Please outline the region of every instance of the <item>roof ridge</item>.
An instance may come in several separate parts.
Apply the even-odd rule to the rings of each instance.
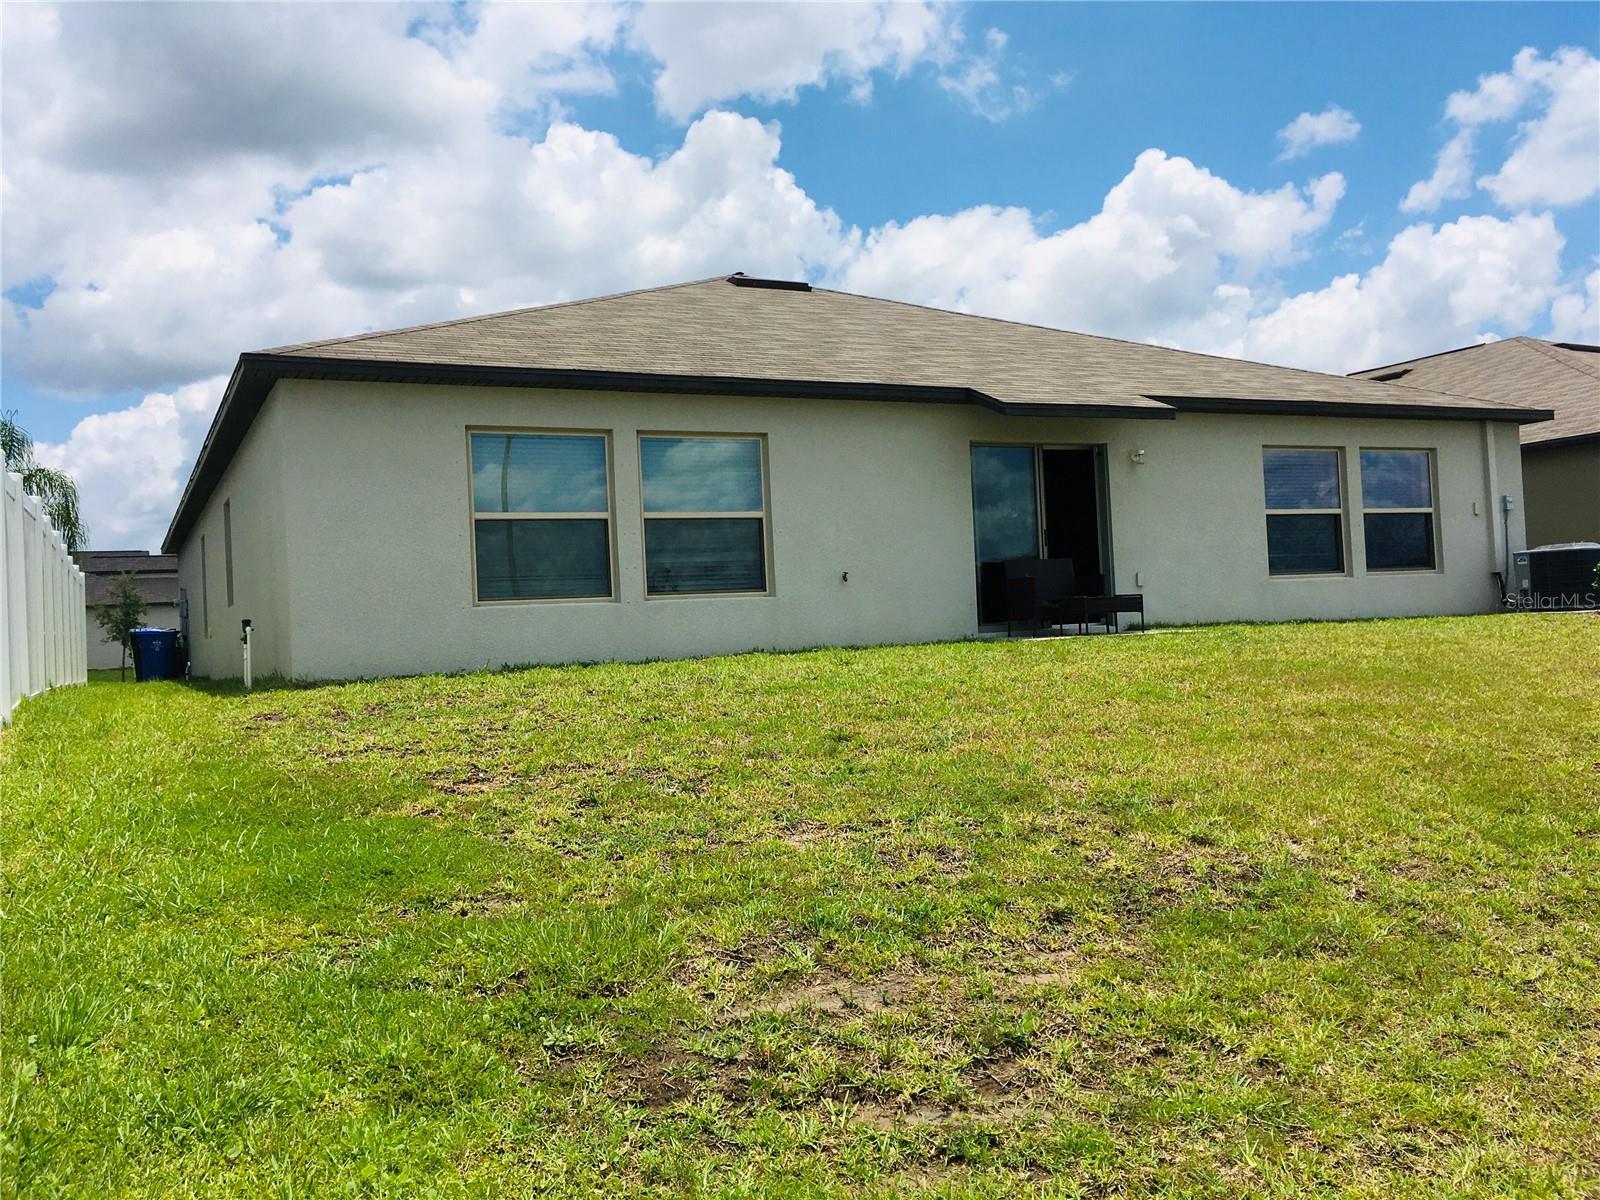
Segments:
[[[282,353],[357,342],[377,338],[470,324],[542,311],[573,307],[649,293],[679,289],[726,279],[727,275],[715,275],[701,279],[634,289],[603,295],[522,307],[490,313],[344,336],[264,348],[256,353]]]
[[[1567,369],[1572,370],[1588,377],[1600,379],[1600,368],[1589,370],[1575,362],[1570,362],[1554,352],[1557,347],[1553,344],[1542,340],[1523,337],[1518,339],[1547,358]]]
[[[1357,378],[1371,375],[1377,372],[1408,366],[1474,350],[1481,350],[1496,346],[1509,345],[1520,341],[1529,340],[1525,335],[1516,335],[1508,338],[1498,338],[1485,342],[1478,342],[1408,359],[1373,366],[1349,373],[1348,378]]]
[[[870,296],[814,286],[812,290],[858,299],[899,305],[942,315],[975,319],[1142,349],[1159,351],[1232,364],[1242,364],[1312,376],[1321,379],[1339,379],[1359,383],[1370,383],[1374,381],[1358,378],[1358,373],[1346,375],[1272,363],[1230,355],[1209,353],[1149,342],[1142,342],[1030,322],[1020,321],[978,313],[964,312],[887,297]]]

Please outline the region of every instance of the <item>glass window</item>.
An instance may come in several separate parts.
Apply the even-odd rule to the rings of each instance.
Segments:
[[[641,437],[640,448],[644,508],[647,513],[759,512],[762,508],[761,446],[758,439],[723,437],[649,437]]]
[[[1343,573],[1344,519],[1341,483],[1341,453],[1336,449],[1265,448],[1263,456],[1269,572],[1274,575]]]
[[[478,513],[608,513],[609,506],[607,487],[606,438],[598,435],[472,433],[474,510]]]
[[[206,536],[202,535],[200,539],[200,572],[203,637],[210,639],[207,568]]]
[[[998,562],[1039,556],[1039,544],[1035,449],[1031,446],[973,445],[971,452],[972,485],[977,558],[979,562]]]
[[[651,435],[639,437],[647,595],[759,593],[767,591],[767,526],[762,463],[763,443],[759,437],[684,437]]]
[[[481,601],[543,599],[609,598],[612,594],[609,479],[606,438],[603,434],[507,433],[474,432],[470,436],[476,598]]]
[[[1360,454],[1366,562],[1368,570],[1432,570],[1436,563],[1432,452],[1427,450],[1362,450]]]
[[[596,597],[610,594],[608,521],[596,519],[569,520],[479,520],[474,523],[479,600]]]

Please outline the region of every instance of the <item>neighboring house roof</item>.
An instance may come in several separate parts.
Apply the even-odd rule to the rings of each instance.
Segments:
[[[147,551],[127,550],[85,551],[78,554],[78,563],[85,576],[86,605],[93,606],[109,603],[111,585],[121,575],[130,571],[134,573],[135,588],[148,605],[176,605],[179,595],[177,555],[173,554],[151,554]]]
[[[273,384],[286,377],[818,398],[822,397],[976,404],[1002,413],[1169,418],[1181,411],[1320,414],[1532,421],[1549,415],[1525,407],[1418,391],[1400,399],[1393,389],[1346,378],[1052,329],[739,275],[410,328],[293,345],[241,356],[166,538],[165,549],[177,549]]]
[[[1389,383],[1402,388],[1418,388],[1498,402],[1536,406],[1553,410],[1553,420],[1521,426],[1521,441],[1526,446],[1544,446],[1600,437],[1600,346],[1550,342],[1527,337],[1516,337],[1357,372],[1356,377]]]

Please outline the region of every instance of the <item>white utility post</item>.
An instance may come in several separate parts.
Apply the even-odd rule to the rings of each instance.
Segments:
[[[241,642],[243,649],[243,686],[246,691],[252,690],[251,638],[252,632],[252,621],[244,618],[241,622],[242,630]]]

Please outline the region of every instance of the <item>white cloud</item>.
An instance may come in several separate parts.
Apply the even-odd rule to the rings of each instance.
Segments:
[[[1283,146],[1279,160],[1288,160],[1303,156],[1318,147],[1355,141],[1362,126],[1349,111],[1337,105],[1331,105],[1319,114],[1303,112],[1278,132],[1278,137]]]
[[[1570,205],[1585,201],[1600,191],[1600,62],[1582,50],[1565,49],[1545,61],[1525,50],[1517,55],[1516,70],[1525,71],[1537,90],[1549,98],[1541,114],[1520,126],[1513,151],[1498,171],[1478,181],[1503,206],[1520,209],[1536,205]]]
[[[225,374],[191,383],[170,393],[149,394],[133,407],[81,419],[64,443],[37,443],[34,451],[40,463],[69,471],[78,483],[80,498],[93,545],[97,548],[155,548],[172,515],[191,461],[228,380]]]
[[[1100,212],[1083,222],[1049,234],[1039,232],[1034,215],[1022,209],[979,207],[949,216],[927,216],[873,230],[840,279],[845,288],[945,307],[1126,337],[1170,340],[1214,305],[1218,286],[1295,260],[1305,237],[1325,227],[1344,189],[1338,174],[1324,176],[1303,189],[1288,186],[1266,193],[1245,192],[1181,157],[1149,149],[1139,156],[1129,174],[1108,193]]]
[[[1551,309],[1551,340],[1575,342],[1592,345],[1600,345],[1600,268],[1588,273],[1580,290],[1569,291],[1557,298]]]
[[[1343,373],[1474,342],[1489,324],[1520,332],[1541,316],[1558,294],[1562,240],[1551,215],[1520,215],[1507,219],[1490,216],[1465,217],[1437,228],[1422,223],[1405,229],[1390,242],[1385,259],[1364,274],[1337,277],[1327,287],[1294,295],[1249,320],[1236,336],[1214,348],[1243,357]]]
[[[883,70],[901,76],[918,62],[947,60],[958,37],[956,9],[932,3],[858,3],[836,4],[780,3],[676,3],[644,6],[636,12],[631,29],[631,41],[660,64],[654,83],[657,107],[681,122],[714,103],[745,95],[768,101],[794,100],[800,88],[838,82],[849,84],[859,99],[870,93],[872,73]]]
[[[1444,200],[1467,197],[1474,168],[1475,131],[1484,125],[1507,121],[1533,106],[1535,114],[1518,127],[1511,152],[1499,169],[1476,180],[1503,208],[1524,209],[1542,205],[1572,206],[1600,192],[1600,61],[1580,48],[1563,48],[1547,58],[1526,47],[1514,57],[1511,70],[1481,76],[1475,89],[1453,93],[1446,102],[1446,115],[1458,130],[1440,151],[1432,177],[1413,185],[1400,205],[1404,212],[1433,212]]]
[[[1446,199],[1460,199],[1470,195],[1474,150],[1474,135],[1472,129],[1462,129],[1439,152],[1432,176],[1412,185],[1400,204],[1401,211],[1409,213],[1434,212]]]
[[[1030,111],[1042,100],[1042,89],[1028,81],[1020,71],[1006,64],[1007,36],[1000,29],[990,28],[985,33],[983,51],[957,59],[947,66],[939,76],[940,87],[956,97],[970,112],[996,123]],[[1049,79],[1049,90],[1062,91],[1070,84],[1071,75],[1058,71]]]
[[[593,56],[616,39],[619,12],[601,5],[488,5],[477,10],[473,29],[452,28],[430,39],[408,36],[413,22],[430,10],[418,4],[129,4],[34,7],[7,13],[5,55],[6,134],[12,151],[46,150],[55,162],[94,174],[172,174],[219,161],[265,157],[313,170],[333,155],[362,159],[399,147],[442,142],[504,105],[548,99],[550,87],[529,88],[540,79],[557,80],[564,90],[604,88],[610,80]]]
[[[534,144],[484,131],[446,147],[403,156],[295,198],[273,219],[290,237],[281,243],[264,223],[241,213],[193,213],[184,227],[88,242],[57,270],[58,287],[37,311],[5,313],[7,348],[38,384],[58,391],[88,393],[157,387],[214,370],[241,350],[688,278],[733,269],[792,275],[826,267],[850,249],[852,236],[777,166],[778,130],[750,119],[713,111],[687,129],[681,147],[658,161],[629,153],[612,136],[557,122]]]
[[[1393,238],[1382,260],[1364,273],[1337,277],[1328,286],[1284,296],[1272,269],[1299,259],[1306,240],[1326,228],[1344,186],[1338,175],[1267,193],[1247,193],[1182,159],[1147,150],[1092,219],[1046,235],[1026,210],[982,208],[873,229],[841,278],[845,288],[991,315],[1339,373],[1471,342],[1498,328],[1517,333],[1529,328],[1557,303],[1562,321],[1583,322],[1581,299],[1560,289],[1562,238],[1551,216],[1470,217],[1442,226],[1414,225]]]

